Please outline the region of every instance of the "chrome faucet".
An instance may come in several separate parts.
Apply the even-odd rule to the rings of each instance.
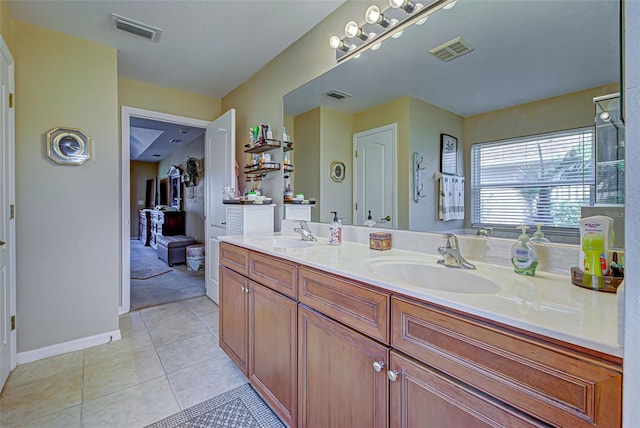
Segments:
[[[438,252],[443,256],[443,259],[437,261],[438,264],[442,264],[446,266],[467,269],[476,269],[475,265],[472,264],[465,260],[460,253],[457,236],[451,233],[447,233],[442,236],[446,245],[438,248]]]
[[[300,227],[298,227],[294,228],[294,232],[299,233],[300,233],[302,241],[317,241],[317,240],[312,234],[308,227],[308,225],[306,221],[302,220],[297,220],[298,224],[299,222]]]

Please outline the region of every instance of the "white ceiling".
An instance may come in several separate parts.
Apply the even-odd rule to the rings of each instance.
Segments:
[[[118,72],[119,76],[186,91],[221,98],[243,82],[342,4],[343,0],[93,0],[7,0],[12,19],[115,47],[118,51]],[[116,29],[111,25],[111,12],[164,30],[158,44]]]
[[[118,76],[190,92],[221,98],[250,77],[267,63],[336,9],[345,0],[129,0],[125,1],[107,0],[7,0],[12,19],[115,47],[118,53]],[[186,135],[180,133],[181,126],[148,120],[131,119],[131,160],[157,162],[177,148],[202,136],[203,130],[191,130]],[[112,23],[111,12],[163,30],[158,43],[115,29]],[[171,139],[181,139],[180,144],[171,143]]]
[[[423,100],[464,117],[620,81],[619,0],[459,0],[453,9],[437,11],[423,26],[411,26],[400,38],[386,40],[379,50],[364,52],[360,58],[349,60],[302,87],[285,96],[285,113],[294,116],[320,105],[351,113],[406,95]],[[476,49],[448,62],[442,62],[429,54],[429,50],[460,35]],[[354,95],[348,99],[337,101],[322,95],[330,89],[336,89]],[[375,31],[367,25],[367,31]]]

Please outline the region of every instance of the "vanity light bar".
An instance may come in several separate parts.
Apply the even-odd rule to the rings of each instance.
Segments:
[[[341,63],[349,59],[360,55],[365,51],[371,49],[375,46],[379,46],[384,41],[403,31],[410,26],[419,21],[424,20],[437,11],[449,5],[455,4],[457,0],[435,0],[425,6],[417,10],[412,14],[377,35],[369,34],[369,37],[357,46],[352,44],[351,45],[345,44],[351,47],[347,50],[336,48],[336,57],[337,63]],[[335,48],[335,41],[330,46]]]

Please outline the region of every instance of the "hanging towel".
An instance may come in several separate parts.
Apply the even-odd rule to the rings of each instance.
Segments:
[[[439,181],[440,181],[439,202],[439,219],[445,221],[460,219],[464,219],[464,177],[454,176],[453,175],[441,174]]]

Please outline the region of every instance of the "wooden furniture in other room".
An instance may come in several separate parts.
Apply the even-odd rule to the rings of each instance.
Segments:
[[[138,239],[143,242],[143,246],[149,246],[151,238],[151,217],[149,209],[143,209],[139,211],[139,222]]]
[[[151,231],[150,246],[155,249],[157,249],[157,236],[166,236],[185,235],[185,211],[171,211],[151,210]]]

